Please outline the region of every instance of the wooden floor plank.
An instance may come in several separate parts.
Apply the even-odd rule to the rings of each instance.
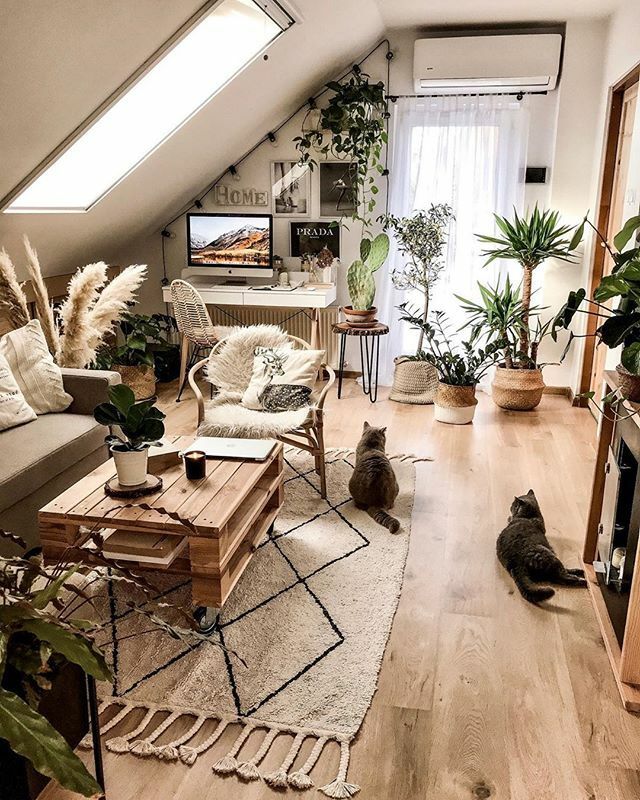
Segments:
[[[640,795],[640,717],[623,711],[586,590],[561,589],[544,610],[525,603],[495,558],[495,540],[506,519],[513,496],[534,488],[541,502],[551,540],[568,563],[579,564],[594,459],[595,423],[587,410],[572,408],[564,396],[545,396],[539,409],[532,413],[502,412],[482,393],[474,425],[457,428],[434,422],[432,408],[388,402],[385,388],[373,406],[353,381],[347,380],[339,402],[333,391],[328,399],[325,430],[327,446],[355,446],[364,421],[387,426],[388,450],[435,459],[418,465],[413,528],[402,594],[381,671],[378,690],[353,748],[349,779],[361,784],[361,800],[483,800],[636,800]],[[262,783],[244,784],[212,774],[211,763],[223,750],[227,740],[191,768],[106,753],[108,800],[213,800],[224,796],[239,800],[265,800],[278,795]],[[180,404],[174,404],[175,390],[162,389],[161,398],[169,434],[194,434],[196,406],[189,393]],[[338,755],[336,751],[312,773],[318,787],[334,778]],[[279,737],[264,769],[278,765],[289,747],[287,737]],[[51,786],[45,792],[47,800],[68,800],[72,796]]]

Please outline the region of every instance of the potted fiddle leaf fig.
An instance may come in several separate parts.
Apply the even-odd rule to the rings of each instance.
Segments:
[[[616,368],[620,381],[620,395],[625,399],[640,403],[640,243],[636,240],[632,247],[627,247],[640,228],[640,216],[629,218],[611,245],[585,217],[582,227],[587,224],[595,231],[606,248],[614,264],[611,274],[603,277],[593,293],[592,299],[588,299],[584,288],[570,292],[568,300],[555,318],[554,328],[568,329],[578,310],[601,321],[594,334],[598,342],[610,349],[620,348],[620,362]],[[612,309],[606,304],[613,299],[618,304]],[[587,392],[582,397],[594,398],[594,392]],[[571,333],[571,340],[582,336]],[[614,398],[605,398],[605,402],[613,402]],[[585,300],[588,308],[581,307]]]
[[[137,401],[131,388],[123,383],[109,388],[108,392],[109,402],[98,405],[93,412],[96,421],[106,426],[117,427],[120,433],[111,433],[106,439],[114,459],[119,483],[123,486],[137,486],[145,483],[147,476],[148,448],[152,445],[158,445],[165,432],[164,422],[165,414],[156,407],[153,400]]]
[[[486,257],[486,266],[498,259],[512,260],[519,263],[523,271],[521,303],[522,307],[521,319],[517,329],[517,346],[510,367],[506,361],[497,366],[492,386],[493,400],[502,408],[513,410],[531,410],[539,404],[544,388],[541,366],[537,363],[535,342],[536,338],[530,329],[529,322],[531,314],[532,284],[534,270],[551,257],[572,263],[574,251],[581,242],[584,227],[561,224],[559,211],[547,210],[540,211],[537,204],[531,213],[521,216],[514,210],[513,220],[493,214],[499,230],[499,236],[478,235],[479,240],[488,246],[481,254]]]
[[[374,277],[374,273],[382,266],[387,257],[389,249],[389,237],[384,233],[380,233],[374,239],[362,238],[360,245],[360,258],[352,262],[347,272],[347,283],[351,304],[343,308],[347,322],[351,324],[370,324],[374,321],[377,310],[373,304],[376,289]]]

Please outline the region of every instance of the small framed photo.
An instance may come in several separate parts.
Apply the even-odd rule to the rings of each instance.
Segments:
[[[290,222],[290,252],[292,257],[300,257],[304,255],[318,255],[323,248],[327,247],[335,258],[340,258],[340,237],[341,227],[339,221],[318,221],[314,222],[302,221]]]
[[[334,217],[349,216],[357,212],[357,200],[356,165],[349,162],[328,162],[320,161],[319,166],[320,198],[320,217]]]
[[[273,215],[279,217],[304,216],[310,214],[310,170],[308,166],[299,164],[295,161],[276,161],[271,163],[272,207]]]

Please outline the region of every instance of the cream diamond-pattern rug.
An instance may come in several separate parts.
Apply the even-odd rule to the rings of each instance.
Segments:
[[[108,750],[192,764],[210,750],[213,771],[247,780],[264,779],[271,787],[305,789],[314,785],[311,773],[330,740],[340,742],[341,756],[337,779],[320,790],[331,797],[350,797],[359,787],[347,781],[349,745],[360,727],[373,696],[384,651],[399,598],[408,548],[414,492],[415,457],[404,455],[391,456],[401,490],[393,513],[401,522],[401,531],[394,536],[353,505],[347,489],[355,458],[352,450],[330,450],[327,454],[328,500],[321,499],[318,479],[309,456],[294,449],[286,449],[285,503],[272,532],[263,540],[222,611],[210,641],[224,644],[224,649],[209,642],[179,642],[157,631],[148,634],[148,620],[131,612],[124,596],[111,590],[112,637],[107,651],[114,669],[115,684],[102,690],[101,725]],[[290,751],[278,769],[263,776],[259,765],[280,733],[294,734]],[[161,599],[176,604],[190,604],[188,582],[174,579],[162,586]],[[225,753],[215,753],[215,744],[228,726],[236,726],[238,734],[232,749]],[[307,738],[314,743],[304,764],[296,756]]]

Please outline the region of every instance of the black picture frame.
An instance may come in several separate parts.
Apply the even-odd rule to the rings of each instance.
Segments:
[[[290,221],[290,256],[295,257],[300,257],[304,255],[317,255],[325,246],[331,251],[335,258],[340,258],[341,224],[337,221],[305,221]]]
[[[319,172],[320,218],[351,216],[357,212],[358,205],[357,200],[357,165],[346,161],[320,161],[319,166]]]

